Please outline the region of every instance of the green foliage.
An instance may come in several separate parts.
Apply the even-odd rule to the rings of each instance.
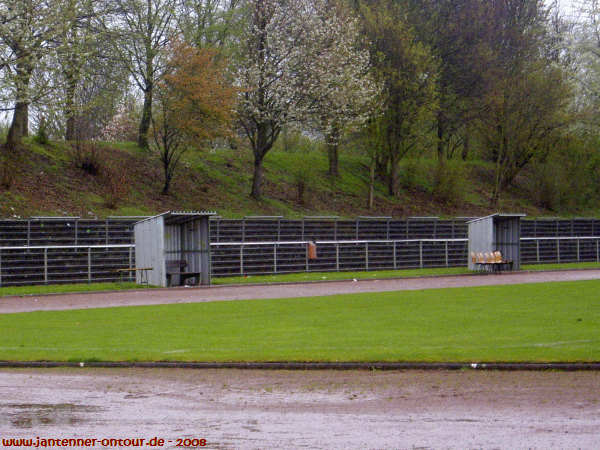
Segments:
[[[431,178],[431,171],[432,161],[419,158],[406,158],[400,166],[400,184],[402,188],[411,191],[421,191],[429,193],[433,192],[433,181]]]
[[[464,167],[460,162],[451,160],[447,161],[441,160],[437,165],[435,170],[433,194],[441,203],[456,206],[461,205],[465,195],[466,179]]]
[[[428,45],[416,39],[416,34],[407,19],[406,8],[397,2],[385,1],[381,2],[365,2],[360,9],[361,17],[368,37],[371,42],[371,53],[375,76],[384,86],[381,109],[374,116],[366,131],[371,141],[376,141],[376,157],[380,166],[385,168],[389,195],[396,195],[398,186],[398,166],[401,159],[423,142],[427,122],[434,119],[438,106],[438,62],[433,56]]]
[[[33,139],[34,142],[41,145],[47,145],[49,142],[49,140],[47,132],[47,127],[46,120],[42,119],[34,136]]]
[[[6,140],[7,135],[10,127],[9,123],[2,120],[1,122],[0,120],[0,142],[4,143]]]
[[[595,208],[600,200],[600,187],[598,183],[600,179],[600,155],[598,154],[595,140],[571,137],[561,139],[559,143],[547,156],[544,160],[536,162],[531,169],[527,185],[533,199],[541,207],[557,212],[562,211],[575,212]]]
[[[277,139],[273,147],[273,151],[279,151],[293,153],[304,153],[318,151],[323,147],[322,142],[319,141],[304,134],[299,130],[289,126],[285,126],[282,130]]]
[[[311,181],[312,175],[312,168],[311,159],[308,154],[294,153],[289,160],[291,163],[292,176],[297,190],[297,200],[300,205],[305,206],[307,203],[307,196]]]
[[[99,174],[102,168],[102,159],[100,150],[95,142],[87,142],[77,141],[71,145],[71,157],[75,166],[90,175],[95,176]]]

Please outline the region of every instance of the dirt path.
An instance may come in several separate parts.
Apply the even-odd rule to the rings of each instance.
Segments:
[[[177,438],[206,438],[209,448],[527,448],[595,449],[600,441],[600,372],[423,372],[313,371],[309,372],[225,370],[57,369],[37,370],[0,370],[0,439],[13,437],[34,438],[162,438],[173,441],[164,448],[175,448]]]
[[[468,275],[416,278],[378,280],[344,281],[269,285],[217,286],[206,288],[201,287],[122,291],[115,292],[16,297],[0,297],[0,314],[46,310],[59,310],[144,305],[235,300],[304,297],[370,292],[376,292],[476,286],[565,281],[600,279],[600,270],[580,270],[516,273],[493,275]]]

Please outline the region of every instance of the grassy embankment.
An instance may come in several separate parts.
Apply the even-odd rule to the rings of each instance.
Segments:
[[[355,217],[360,215],[406,217],[411,215],[458,216],[484,215],[493,211],[488,207],[494,168],[483,161],[452,161],[455,168],[452,183],[441,193],[435,189],[436,160],[427,158],[402,160],[400,170],[400,194],[396,197],[389,196],[384,181],[376,181],[375,206],[371,211],[366,208],[368,177],[368,161],[366,157],[346,149],[340,153],[340,178],[327,176],[327,156],[318,146],[291,153],[275,147],[265,158],[264,198],[259,202],[248,197],[253,165],[250,151],[243,149],[222,149],[187,152],[175,177],[170,195],[162,195],[162,170],[156,155],[140,149],[133,143],[98,144],[93,158],[97,161],[98,174],[92,175],[77,167],[75,152],[59,141],[41,146],[28,139],[20,162],[15,171],[14,185],[8,190],[0,190],[0,217],[44,215],[75,215],[87,218],[114,215],[148,215],[172,209],[213,209],[224,217],[242,217],[246,215],[280,215],[293,218],[308,215],[334,215],[342,217]],[[531,198],[531,187],[526,185],[528,178],[524,176],[523,184],[506,193],[497,210],[525,212],[530,215],[591,214],[595,211],[547,211],[537,206]],[[303,198],[298,198],[299,185],[305,185]]]
[[[106,360],[263,361],[589,361],[600,361],[600,304],[597,300],[600,281],[583,281],[501,286],[360,294],[312,298],[242,301],[23,313],[0,315],[0,360],[41,360],[82,361]]]

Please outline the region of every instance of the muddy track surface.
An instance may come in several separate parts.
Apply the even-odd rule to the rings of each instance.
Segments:
[[[426,372],[414,371],[382,372],[197,370],[105,369],[2,369],[0,373],[0,438],[66,438],[165,439],[165,448],[176,448],[176,439],[207,439],[207,448],[482,448],[596,449],[600,440],[600,372]]]
[[[223,286],[142,290],[95,293],[16,297],[0,297],[0,314],[45,310],[59,310],[142,305],[256,299],[269,299],[319,296],[368,292],[376,292],[477,286],[600,279],[600,270],[579,270],[472,275],[377,280],[345,281],[264,285]]]

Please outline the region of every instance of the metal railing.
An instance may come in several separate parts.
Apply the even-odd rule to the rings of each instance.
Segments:
[[[466,218],[459,218],[447,220],[441,220],[436,217],[411,217],[404,220],[394,220],[390,217],[360,217],[353,220],[343,220],[337,217],[306,217],[302,219],[285,219],[281,217],[266,217],[247,217],[243,219],[228,219],[216,218],[211,220],[211,242],[249,242],[280,241],[289,242],[311,240],[369,240],[380,239],[384,240],[417,239],[442,239],[465,238],[467,233]]]
[[[309,259],[308,240],[292,241],[226,242],[211,243],[212,277],[253,274],[277,274],[299,272],[382,270],[445,267],[466,267],[468,260],[468,239],[404,239],[400,240],[327,240],[317,241],[317,259]],[[67,283],[80,283],[100,281],[117,281],[122,278],[115,269],[135,267],[135,244],[115,244],[111,245],[22,246],[0,247],[0,286]],[[574,237],[531,237],[521,238],[521,264],[567,263],[572,262],[600,262],[600,237],[590,236]],[[134,277],[132,272],[124,278],[133,281]]]
[[[314,259],[309,258],[308,241],[292,241],[280,242],[272,241],[211,243],[212,276],[227,276],[253,274],[268,274],[317,271],[385,270],[417,268],[454,267],[466,265],[468,239],[409,239],[407,240],[330,240],[316,241],[318,256]]]
[[[525,264],[561,263],[582,262],[600,262],[600,237],[592,236],[581,236],[577,237],[553,237],[521,238],[521,262]]]
[[[310,259],[307,245],[309,241],[299,241],[277,242],[276,241],[211,243],[212,261],[212,275],[216,277],[253,274],[268,274],[321,271],[378,270],[449,267],[464,267],[468,265],[468,239],[405,239],[403,240],[370,240],[314,241],[317,245],[317,259]],[[522,264],[537,264],[583,262],[600,262],[600,237],[590,236],[578,237],[534,237],[521,238],[520,251]]]
[[[0,220],[0,246],[47,246],[88,245],[106,245],[129,244],[133,243],[133,224],[136,219],[132,217],[111,217],[101,220],[88,220],[77,217],[36,217],[23,220]]]
[[[122,279],[115,269],[135,267],[135,244],[117,244],[115,245],[78,245],[58,246],[0,247],[0,286],[12,286],[19,285],[99,282],[116,281]],[[128,274],[125,278],[133,281],[133,274]]]

